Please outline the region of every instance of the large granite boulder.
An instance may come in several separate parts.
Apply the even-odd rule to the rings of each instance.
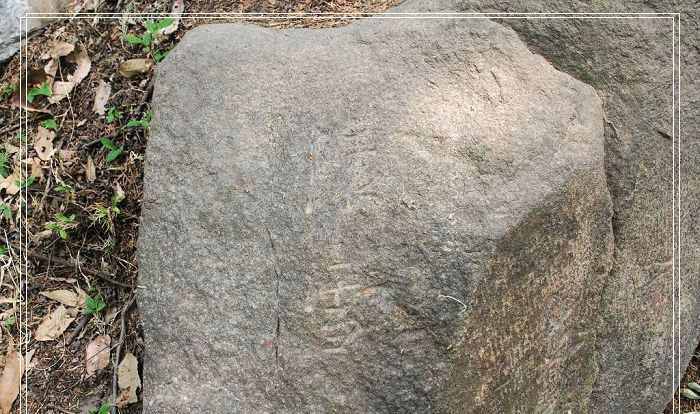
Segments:
[[[157,71],[154,98],[155,115],[147,153],[140,255],[139,304],[143,312],[146,346],[144,373],[145,413],[281,413],[514,412],[531,413],[588,412],[598,372],[597,335],[606,318],[603,295],[610,283],[613,250],[612,211],[606,179],[603,111],[595,89],[555,69],[541,57],[530,52],[512,30],[487,20],[397,19],[358,21],[344,28],[276,30],[241,24],[204,25],[188,33]]]
[[[538,12],[617,13],[621,12],[648,13],[680,12],[680,23],[670,16],[600,19],[505,19],[501,22],[515,29],[531,50],[544,56],[558,68],[594,86],[603,102],[606,119],[606,170],[614,208],[613,230],[615,238],[614,267],[603,300],[604,325],[599,332],[597,368],[599,372],[594,387],[591,409],[593,413],[659,413],[670,399],[700,338],[700,285],[697,281],[700,265],[700,224],[697,212],[700,208],[700,88],[698,75],[700,32],[696,1],[683,0],[675,3],[659,0],[573,2],[568,0],[522,1],[468,0],[461,3],[455,10],[473,12]],[[680,29],[680,66],[673,63],[674,37]],[[676,97],[680,93],[680,112],[673,113],[673,67],[676,71]],[[677,263],[673,265],[673,229],[674,207],[676,211]],[[432,3],[420,5],[424,11],[435,7]]]

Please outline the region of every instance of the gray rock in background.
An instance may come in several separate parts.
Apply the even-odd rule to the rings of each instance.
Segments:
[[[157,71],[154,101],[155,115],[147,154],[140,249],[139,305],[143,311],[145,332],[144,413],[486,412],[485,407],[513,408],[511,412],[586,412],[596,375],[596,334],[603,317],[600,298],[609,281],[612,252],[611,207],[605,176],[603,113],[594,89],[560,72],[529,51],[511,30],[486,20],[405,20],[363,20],[342,28],[274,30],[247,25],[206,25],[189,32]]]
[[[680,290],[673,291],[672,259],[673,181],[674,168],[672,139],[673,23],[672,19],[505,19],[502,23],[513,27],[532,50],[544,56],[558,68],[594,86],[602,98],[607,120],[606,147],[606,169],[614,207],[615,263],[603,304],[606,324],[598,340],[598,375],[592,397],[591,413],[657,413],[662,411],[678,384],[673,382],[673,315],[679,312],[671,295],[680,295],[680,326],[675,328],[680,335],[681,376],[700,338],[700,285],[697,281],[700,264],[700,225],[697,212],[700,208],[700,130],[698,70],[699,63],[697,2],[635,1],[622,3],[607,1],[479,1],[462,1],[461,11],[538,12],[681,12],[681,103],[680,168],[676,162],[675,173],[680,172],[681,193]]]
[[[70,9],[71,2],[68,0],[2,0],[0,3],[0,63],[4,62],[14,55],[19,49],[20,31],[20,23],[19,19],[29,12],[42,13],[49,13],[64,12]],[[31,18],[24,21],[28,31],[41,27],[52,21],[50,18]]]
[[[27,12],[27,7],[26,0],[4,0],[0,4],[0,63],[8,59],[17,52],[19,45],[19,18]]]

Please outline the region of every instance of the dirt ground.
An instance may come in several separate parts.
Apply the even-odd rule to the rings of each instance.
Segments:
[[[0,176],[12,175],[22,184],[13,195],[8,187],[0,193],[0,246],[7,245],[7,252],[0,257],[0,312],[2,339],[0,354],[5,355],[11,342],[20,344],[21,321],[32,338],[23,335],[21,346],[31,355],[25,377],[28,391],[22,402],[30,413],[90,413],[119,396],[114,363],[128,353],[135,355],[141,370],[144,348],[138,307],[132,301],[137,279],[136,245],[142,195],[144,149],[147,141],[153,69],[129,78],[120,74],[119,65],[132,58],[158,58],[169,51],[187,31],[212,19],[181,19],[175,32],[162,37],[158,45],[149,44],[150,50],[126,40],[127,35],[143,37],[147,30],[139,18],[92,18],[57,21],[34,33],[27,44],[28,92],[18,86],[21,63],[18,54],[0,69]],[[399,0],[345,1],[302,0],[290,1],[255,1],[185,0],[184,12],[310,12],[379,12],[395,4]],[[90,70],[65,98],[53,104],[41,92],[41,86],[47,81],[46,66],[53,58],[58,67],[52,81],[69,81],[85,61],[55,54],[57,42],[64,42],[88,53]],[[46,296],[55,291],[70,291],[81,299],[73,307],[66,305],[73,320],[53,340],[39,341],[34,337],[50,315],[55,315],[62,302]],[[151,1],[112,0],[100,3],[97,12],[169,13],[172,0]],[[108,365],[87,376],[85,366],[100,356],[86,357],[86,349],[97,337],[110,336]],[[247,21],[251,23],[279,27],[323,27],[347,24],[350,19],[295,19]],[[94,112],[93,103],[101,81],[112,86],[103,116]],[[700,379],[700,359],[696,353],[683,382]],[[20,134],[20,105],[28,105],[27,130]],[[138,414],[142,409],[140,400],[113,411]],[[27,321],[20,320],[18,301],[23,291],[27,306]],[[37,135],[55,133],[50,145],[36,145]],[[683,412],[700,410],[700,403],[683,400]],[[20,97],[34,91],[39,93],[31,104]],[[27,257],[28,267],[24,270],[19,248]],[[84,301],[84,294],[90,297],[91,306]],[[2,153],[7,159],[3,173]]]

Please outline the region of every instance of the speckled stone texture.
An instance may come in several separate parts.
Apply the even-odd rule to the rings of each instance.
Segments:
[[[343,28],[275,30],[242,24],[206,25],[190,31],[157,70],[154,98],[155,117],[147,152],[140,257],[139,305],[143,311],[145,336],[144,413],[382,413],[587,412],[596,375],[596,337],[602,323],[601,298],[612,268],[612,212],[605,172],[603,111],[595,89],[555,69],[541,57],[530,52],[512,30],[487,20],[442,19],[361,20]],[[414,11],[416,3],[402,6],[398,11]]]
[[[585,2],[564,0],[484,1],[461,1],[457,9],[461,11],[616,13],[680,13],[680,23],[666,16],[625,19],[508,19],[501,22],[515,29],[531,50],[542,55],[558,68],[594,86],[603,102],[606,119],[606,172],[614,208],[613,228],[615,237],[614,264],[610,281],[604,292],[603,307],[605,318],[597,343],[598,374],[592,395],[591,412],[598,414],[637,414],[660,413],[679,384],[672,379],[681,377],[700,338],[700,284],[697,277],[700,272],[700,142],[700,48],[700,20],[697,1],[634,0],[625,2],[605,1]],[[673,67],[680,82],[680,105],[673,114]],[[673,36],[681,30],[679,64],[673,64]],[[676,211],[677,263],[673,265],[673,231],[674,207]],[[681,321],[674,323],[674,315]]]
[[[14,55],[19,50],[20,30],[20,18],[25,16],[25,14],[30,12],[39,13],[51,13],[66,12],[76,7],[71,0],[2,0],[0,3],[0,63],[4,62]],[[43,26],[54,20],[51,18],[27,18],[23,24],[23,28],[31,32],[32,30]]]

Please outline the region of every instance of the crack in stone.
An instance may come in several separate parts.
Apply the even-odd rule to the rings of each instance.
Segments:
[[[280,325],[280,298],[279,293],[280,279],[281,277],[278,268],[278,260],[275,245],[269,228],[265,227],[267,232],[273,257],[273,268],[275,276],[275,338],[273,344],[275,356],[275,362],[279,367],[279,347]]]

